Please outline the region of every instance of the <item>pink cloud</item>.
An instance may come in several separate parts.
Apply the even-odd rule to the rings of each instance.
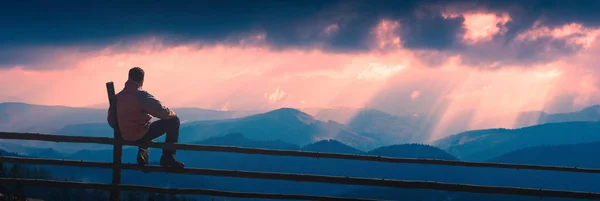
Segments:
[[[379,22],[373,31],[375,41],[378,48],[400,48],[402,44],[400,36],[397,33],[400,28],[400,22],[396,21],[384,19]]]
[[[600,33],[600,29],[596,28],[587,28],[580,24],[576,23],[571,23],[567,24],[557,27],[551,28],[547,26],[542,26],[536,23],[532,28],[528,30],[517,35],[517,39],[522,41],[525,40],[536,40],[545,37],[549,37],[555,39],[560,39],[568,41],[571,45],[579,45],[585,48],[589,47]]]
[[[328,26],[324,29],[324,33],[329,36],[330,35],[334,34],[339,31],[339,26],[336,22],[335,24],[332,24]]]
[[[269,101],[274,103],[284,99],[288,96],[287,95],[280,87],[278,87],[271,93],[265,92],[265,99],[266,97]]]
[[[414,90],[411,94],[410,96],[411,100],[415,101],[420,95],[420,91],[418,90]]]
[[[219,109],[227,102],[229,110],[246,109],[256,109],[256,107],[274,107],[269,105],[273,99],[284,105],[296,106],[302,99],[308,104],[323,106],[332,103],[333,95],[339,92],[341,88],[349,85],[366,70],[370,72],[368,79],[379,79],[393,73],[383,68],[369,70],[368,65],[378,60],[383,66],[396,61],[395,56],[406,53],[395,53],[389,56],[366,54],[333,54],[316,50],[312,51],[294,50],[276,51],[260,46],[229,46],[225,45],[203,46],[181,46],[165,47],[159,41],[145,40],[138,44],[134,52],[114,52],[73,59],[75,64],[69,68],[41,71],[19,68],[15,68],[0,70],[0,76],[8,78],[1,81],[6,96],[22,97],[25,101],[34,103],[85,106],[106,102],[104,83],[108,81],[114,81],[119,91],[126,79],[127,70],[134,66],[142,66],[147,73],[144,88],[171,106],[192,106]],[[266,99],[262,98],[265,92],[271,93],[276,87],[280,87],[279,93]],[[351,102],[355,103],[357,98],[352,100],[336,102],[341,105]],[[281,94],[294,99],[282,99]],[[358,94],[362,91],[352,90]]]
[[[467,43],[473,44],[473,43],[489,41],[496,35],[501,35],[508,31],[506,24],[512,20],[508,13],[503,13],[495,14],[497,13],[479,11],[477,12],[453,13],[445,13],[441,14],[446,18],[464,17],[463,25],[466,31],[463,36],[463,41]]]
[[[465,20],[464,24],[467,31],[464,36],[464,40],[470,43],[475,43],[481,41],[488,41],[492,39],[492,37],[498,34],[504,34],[507,30],[506,25],[511,19],[509,15],[505,13],[498,15],[491,13],[469,13],[464,15]]]

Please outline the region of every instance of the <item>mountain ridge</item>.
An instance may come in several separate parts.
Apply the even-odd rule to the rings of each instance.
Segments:
[[[349,130],[342,124],[330,121],[326,122],[314,119],[311,115],[305,113],[299,110],[291,108],[282,108],[268,112],[235,119],[206,121],[198,121],[189,123],[181,127],[181,141],[185,142],[196,141],[230,133],[244,133],[246,137],[256,140],[280,140],[301,146],[325,139],[334,139],[362,149],[368,149],[376,144],[373,140],[355,133]]]
[[[596,121],[592,122],[579,121],[573,122],[550,123],[514,129],[484,129],[464,132],[441,139],[432,144],[463,160],[473,160],[478,161],[487,160],[504,154],[510,152],[529,147],[545,145],[577,144],[592,141],[600,141],[600,135],[596,134],[600,127],[600,122]]]

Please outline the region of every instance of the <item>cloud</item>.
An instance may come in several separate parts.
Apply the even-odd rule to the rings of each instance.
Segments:
[[[229,102],[228,102],[224,104],[219,110],[220,111],[229,111]]]
[[[15,2],[5,3],[0,10],[4,17],[0,20],[5,31],[0,33],[0,68],[11,68],[17,66],[34,69],[68,68],[76,65],[72,61],[77,59],[60,56],[85,57],[99,53],[112,54],[131,51],[137,41],[152,38],[162,41],[164,46],[210,46],[218,44],[252,46],[263,46],[278,51],[293,49],[339,53],[366,53],[386,47],[401,48],[416,51],[434,51],[445,60],[450,56],[462,55],[464,63],[476,65],[491,65],[499,61],[498,67],[520,62],[528,63],[547,62],[549,58],[577,53],[581,49],[572,45],[588,44],[592,37],[586,30],[592,30],[600,24],[600,15],[596,11],[600,6],[598,1],[588,0],[573,2],[550,0],[518,1],[466,0],[444,1],[419,1],[413,0],[392,2],[336,1],[302,2],[253,2],[235,1],[221,2],[184,2],[154,3],[141,7],[136,5],[111,2],[98,2],[91,4],[68,1],[69,7],[58,7],[57,3],[41,2],[31,3]],[[521,40],[526,35],[543,33],[574,23],[584,36],[565,38],[549,38],[545,35],[533,40]]]
[[[385,2],[339,1],[299,2],[256,2],[238,1],[216,2],[185,2],[153,3],[141,7],[137,5],[112,2],[97,2],[89,5],[74,1],[66,3],[72,6],[64,7],[57,3],[41,2],[31,3],[15,2],[5,3],[0,10],[3,15],[1,22],[5,31],[0,33],[0,67],[23,66],[27,68],[34,66],[42,66],[45,61],[55,59],[57,50],[86,47],[86,52],[101,51],[110,46],[118,45],[117,51],[130,51],[129,43],[148,38],[156,38],[164,42],[165,46],[172,46],[196,44],[202,46],[220,44],[265,44],[274,50],[293,49],[318,49],[329,52],[367,52],[377,47],[372,45],[372,31],[384,18],[402,25],[397,35],[401,36],[405,47],[420,49],[450,49],[456,44],[461,32],[461,19],[447,19],[442,17],[439,10],[422,9],[425,4],[419,1]],[[73,63],[64,63],[63,67],[73,66]]]
[[[420,92],[419,90],[415,90],[411,93],[410,97],[412,101],[414,101],[420,96]]]
[[[269,94],[270,93],[265,93],[264,96],[269,102],[276,103],[279,101],[283,100],[289,95],[284,92],[286,91],[281,90],[280,87],[277,87],[273,92]]]
[[[415,17],[406,18],[401,21],[403,29],[401,31],[400,35],[405,47],[411,49],[421,49],[444,50],[454,49],[459,44],[461,35],[464,34],[463,22],[463,18],[444,18],[440,12],[432,12],[428,11],[427,13],[419,15]]]
[[[399,64],[393,65],[387,65],[379,63],[370,63],[366,68],[362,69],[359,73],[357,77],[357,79],[362,80],[385,80],[396,74],[399,70],[400,71],[405,68],[405,67]]]
[[[397,34],[400,28],[400,25],[398,21],[386,20],[385,19],[380,21],[378,25],[373,30],[374,39],[377,48],[382,49],[390,48],[395,49],[402,47],[402,42],[399,35]]]
[[[339,28],[339,25],[337,23],[333,23],[335,24],[332,24],[326,27],[323,31],[327,36],[332,35],[338,32]]]
[[[499,14],[479,12],[472,12],[468,13],[459,14],[453,13],[443,13],[444,18],[456,18],[460,16],[464,18],[463,26],[466,30],[463,36],[463,41],[466,43],[476,43],[482,41],[487,41],[491,40],[494,36],[499,35],[506,33],[507,29],[506,24],[511,20],[510,16],[506,13]]]
[[[594,42],[597,37],[600,33],[600,28],[587,28],[580,24],[576,23],[570,23],[558,27],[550,28],[547,26],[540,26],[539,24],[535,24],[533,28],[517,35],[516,39],[520,41],[534,41],[543,39],[547,38],[555,40],[563,40],[569,45],[573,46],[577,46],[581,48],[585,48],[589,47],[592,42]]]
[[[78,106],[98,105],[106,101],[103,85],[108,81],[114,81],[118,90],[126,80],[126,73],[132,66],[140,66],[145,69],[147,78],[144,88],[171,107],[183,106],[222,109],[224,103],[229,103],[228,110],[252,109],[267,109],[273,107],[265,94],[283,105],[296,105],[302,100],[316,106],[333,104],[346,105],[361,105],[369,98],[367,94],[374,92],[377,85],[394,73],[393,68],[398,65],[409,65],[414,59],[407,51],[399,51],[382,54],[378,53],[347,54],[318,51],[287,50],[279,51],[260,46],[227,45],[223,44],[199,46],[190,45],[168,46],[157,40],[145,40],[133,44],[131,49],[136,51],[119,51],[106,54],[99,53],[83,57],[75,57],[63,51],[61,57],[73,58],[73,67],[47,69],[42,71],[32,68],[21,67],[0,69],[0,88],[3,92],[1,97],[8,96],[21,97],[23,101],[33,103]],[[357,80],[361,72],[366,73],[368,80]],[[66,89],[72,95],[56,96]],[[351,99],[344,98],[345,93],[355,97]],[[373,63],[379,63],[379,67],[369,67]],[[55,65],[53,60],[49,60],[47,65]],[[272,87],[279,86],[279,92]]]

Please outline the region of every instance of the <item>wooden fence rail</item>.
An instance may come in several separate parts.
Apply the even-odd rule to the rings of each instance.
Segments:
[[[0,183],[8,185],[19,185],[38,186],[58,188],[69,188],[92,189],[112,191],[126,191],[149,192],[165,194],[185,194],[202,195],[222,197],[266,199],[295,200],[312,200],[335,201],[376,201],[372,199],[350,198],[345,198],[325,196],[298,195],[288,194],[276,194],[258,193],[236,192],[223,191],[207,189],[183,189],[163,188],[146,186],[130,185],[117,185],[93,183],[78,182],[60,181],[47,180],[25,179],[4,178],[0,178]]]
[[[468,167],[512,169],[523,170],[537,170],[567,172],[590,173],[600,173],[600,169],[556,166],[531,165],[525,164],[494,163],[486,162],[474,162],[451,160],[429,159],[407,158],[401,158],[366,155],[313,152],[288,150],[278,150],[224,146],[181,144],[168,144],[152,142],[148,147],[157,148],[169,147],[180,150],[200,151],[221,152],[249,154],[269,155],[278,156],[291,156],[302,157],[319,158],[338,159],[395,163],[423,164],[432,165],[459,166]],[[56,142],[83,143],[87,143],[113,145],[114,141],[112,138],[100,137],[88,137],[59,135],[28,133],[0,132],[0,139],[28,140],[32,140]],[[121,145],[132,146],[138,146],[135,143],[123,141]]]
[[[426,189],[447,191],[460,192],[497,194],[506,194],[530,196],[547,197],[575,198],[586,199],[600,199],[600,193],[581,192],[554,190],[508,187],[471,185],[463,184],[456,184],[425,181],[412,181],[385,179],[330,176],[318,175],[281,173],[269,172],[260,172],[229,170],[206,169],[200,168],[166,168],[159,166],[140,166],[136,164],[116,164],[100,162],[48,159],[9,157],[0,157],[0,162],[26,164],[55,165],[100,168],[113,168],[118,165],[120,169],[137,170],[147,172],[156,172],[197,175],[261,179],[327,183],[351,185],[372,186],[401,188],[414,189]]]

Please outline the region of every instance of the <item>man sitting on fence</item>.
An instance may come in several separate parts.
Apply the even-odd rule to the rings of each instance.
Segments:
[[[117,117],[118,124],[123,140],[129,141],[133,141],[145,144],[140,146],[138,151],[137,160],[138,164],[147,166],[148,162],[149,152],[147,144],[148,143],[166,133],[165,143],[175,143],[178,141],[180,121],[175,113],[146,91],[141,89],[144,81],[144,71],[138,67],[134,67],[129,70],[128,79],[123,90],[116,95]],[[174,157],[175,153],[175,149],[163,149],[163,154],[160,160],[160,164],[164,166],[175,167],[184,167],[184,163],[177,161]],[[111,117],[111,111],[110,108],[107,119],[113,129],[115,125]],[[152,116],[160,119],[151,123]]]

